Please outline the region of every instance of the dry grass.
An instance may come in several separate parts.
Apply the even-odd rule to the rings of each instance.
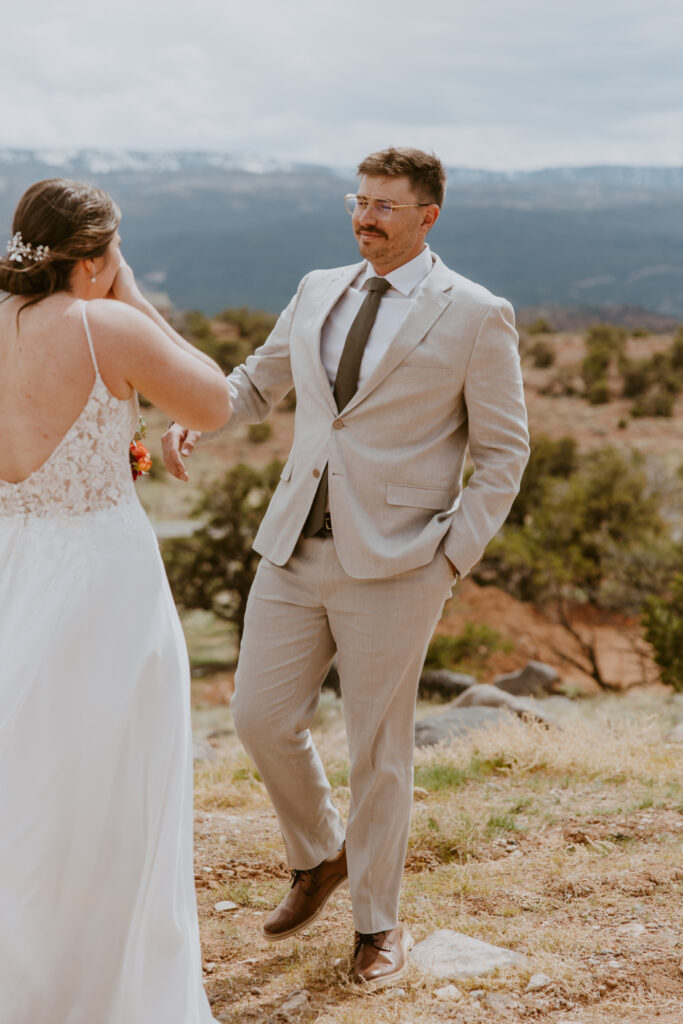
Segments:
[[[427,792],[415,803],[401,911],[417,941],[437,928],[449,928],[526,954],[527,966],[459,985],[460,999],[445,1003],[433,994],[440,984],[412,968],[401,989],[362,997],[347,980],[353,928],[348,895],[344,890],[333,898],[323,919],[303,935],[271,948],[259,937],[263,912],[276,904],[288,882],[279,833],[265,790],[234,738],[224,740],[220,759],[197,772],[196,871],[207,986],[218,1020],[272,1022],[288,993],[307,988],[313,1010],[307,1019],[323,1024],[407,1024],[419,1021],[501,1024],[510,1021],[549,1021],[565,1024],[639,1024],[654,1021],[679,1024],[683,1016],[683,946],[680,935],[683,825],[680,749],[663,743],[666,719],[627,713],[629,698],[621,698],[617,716],[615,700],[593,703],[608,714],[576,717],[561,732],[515,721],[444,748],[416,753],[416,784]],[[329,697],[316,732],[341,809],[347,808],[345,747],[335,704]],[[552,978],[552,985],[538,993],[524,993],[530,975],[540,971]],[[215,902],[232,899],[240,908],[228,915],[214,912]]]

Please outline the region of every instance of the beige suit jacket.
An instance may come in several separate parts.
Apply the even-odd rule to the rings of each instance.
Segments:
[[[529,452],[525,406],[513,311],[509,303],[447,268],[438,257],[433,257],[433,266],[412,303],[409,314],[377,366],[343,410],[338,410],[320,355],[321,328],[334,305],[366,264],[309,272],[264,344],[230,375],[234,409],[231,425],[262,421],[294,384],[297,398],[293,444],[280,480],[255,540],[254,549],[279,566],[287,563],[299,538],[325,465],[329,465],[329,502],[338,557],[346,573],[357,579],[385,578],[430,563],[439,545],[463,576],[472,569],[504,521],[517,492]],[[467,446],[475,467],[466,489],[461,486]]]

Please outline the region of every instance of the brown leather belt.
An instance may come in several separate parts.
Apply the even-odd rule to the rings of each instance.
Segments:
[[[320,530],[316,532],[315,536],[325,538],[332,537],[333,535],[331,516],[329,512],[326,512],[324,516],[323,525]]]

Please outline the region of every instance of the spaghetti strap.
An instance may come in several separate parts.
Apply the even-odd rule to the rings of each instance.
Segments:
[[[97,362],[89,326],[86,313],[86,302],[83,300],[82,309],[82,317],[85,331],[91,356],[96,375],[99,379],[100,377],[99,368]]]

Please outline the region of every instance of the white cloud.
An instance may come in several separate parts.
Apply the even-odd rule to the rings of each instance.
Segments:
[[[542,0],[422,0],[348,0],[343,4],[322,0],[255,0],[251,3],[197,0],[190,5],[156,0],[117,0],[117,5],[97,8],[88,0],[37,0],[5,10],[0,45],[0,91],[5,99],[0,127],[0,146],[219,149],[341,165],[352,165],[365,151],[393,143],[433,148],[451,164],[508,168],[570,163],[683,163],[683,73],[680,59],[683,7],[678,0],[576,0],[565,8]]]

